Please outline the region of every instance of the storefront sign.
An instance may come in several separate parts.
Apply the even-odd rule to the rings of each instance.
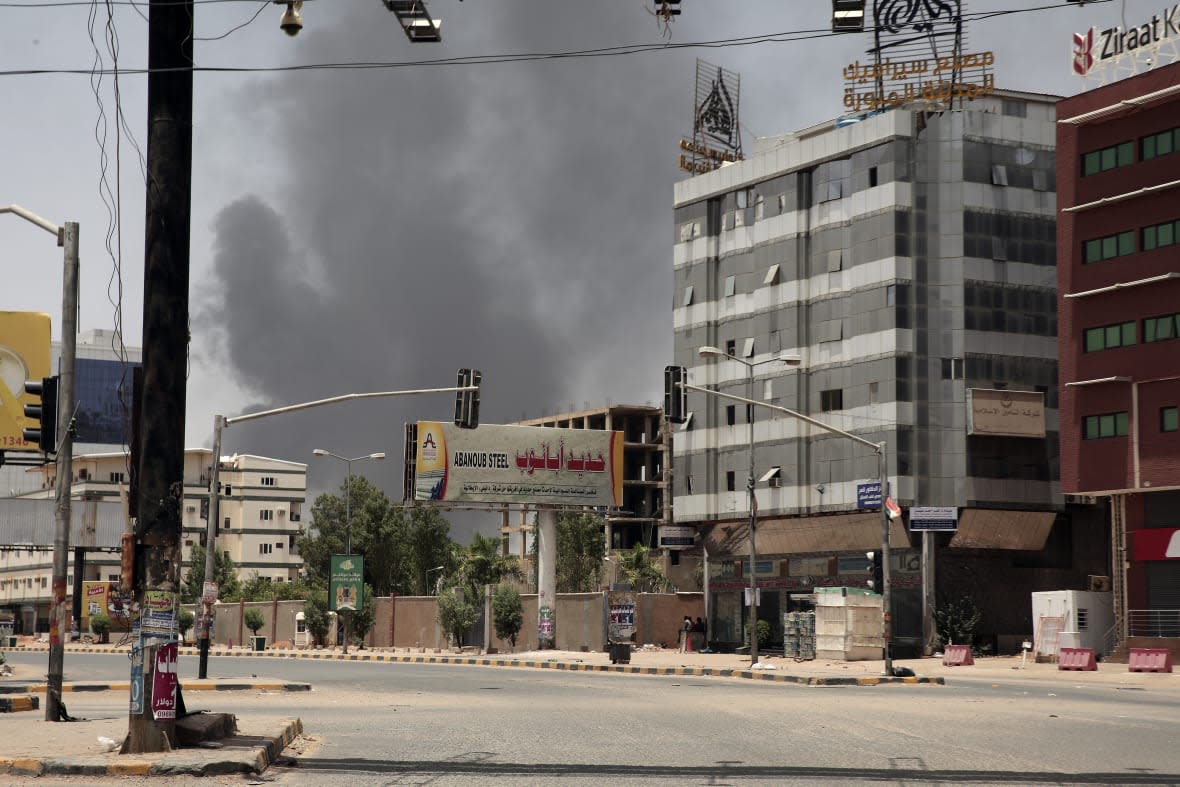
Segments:
[[[984,389],[967,389],[968,435],[979,435],[1042,438],[1046,436],[1044,394],[1036,391],[1020,391]]]
[[[1136,26],[1125,28],[1117,26],[1100,30],[1092,27],[1084,33],[1074,33],[1072,41],[1072,72],[1080,76],[1087,76],[1094,68],[1118,65],[1138,65],[1141,60],[1144,66],[1150,67],[1157,58],[1163,45],[1172,44],[1180,37],[1180,3],[1158,13]]]
[[[1135,561],[1180,560],[1180,529],[1160,528],[1148,528],[1135,531],[1132,536],[1133,540],[1134,557]]]
[[[941,531],[952,532],[957,530],[958,508],[952,507],[914,507],[910,509],[910,531]]]
[[[696,528],[689,526],[665,525],[659,527],[659,544],[661,548],[670,549],[689,549],[695,544]]]

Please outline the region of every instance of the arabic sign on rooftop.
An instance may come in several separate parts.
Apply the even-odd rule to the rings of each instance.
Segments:
[[[484,424],[475,429],[461,429],[449,423],[426,421],[417,423],[414,463],[414,499],[423,501],[532,503],[577,506],[620,506],[622,498],[623,433],[613,431]]]

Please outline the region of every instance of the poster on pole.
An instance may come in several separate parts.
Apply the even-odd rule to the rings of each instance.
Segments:
[[[143,672],[144,662],[144,650],[142,640],[137,636],[132,639],[131,648],[129,656],[131,664],[130,675],[130,714],[135,715],[142,714],[144,710],[144,676]]]
[[[176,719],[176,699],[178,679],[176,669],[178,653],[178,644],[173,642],[161,646],[156,650],[153,677],[152,712],[154,720]]]
[[[363,609],[363,592],[364,582],[363,557],[358,555],[332,555],[331,559],[329,593],[329,611],[351,610],[358,611]]]

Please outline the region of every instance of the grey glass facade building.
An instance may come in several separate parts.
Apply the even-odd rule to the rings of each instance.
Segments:
[[[891,495],[908,511],[891,532],[894,616],[901,635],[921,635],[918,537],[908,532],[910,507],[954,507],[958,532],[941,535],[934,546],[953,558],[1004,549],[985,569],[1012,586],[1012,597],[995,597],[991,634],[1026,635],[1027,591],[1047,577],[1032,570],[1045,561],[1027,557],[1044,551],[1058,568],[1077,568],[1059,480],[1055,241],[1055,96],[1000,91],[950,111],[907,107],[847,122],[833,121],[796,133],[758,141],[748,158],[676,184],[674,208],[674,363],[688,368],[688,383],[806,414],[873,443],[886,442]],[[760,406],[753,417],[760,587],[781,591],[758,615],[774,623],[790,592],[825,584],[864,584],[864,568],[851,565],[851,556],[880,545],[880,528],[863,503],[867,487],[879,477],[873,449]],[[750,583],[741,562],[748,505],[750,423],[747,405],[693,390],[689,395],[690,422],[675,431],[671,479],[674,521],[701,526],[713,564],[708,569],[714,627],[740,641],[741,601],[725,599]],[[988,433],[979,419],[1014,400],[1022,401],[1020,426]],[[703,346],[715,347],[745,362],[699,355]],[[938,580],[940,593],[956,581],[952,571]],[[797,368],[776,360],[785,354],[802,358]]]

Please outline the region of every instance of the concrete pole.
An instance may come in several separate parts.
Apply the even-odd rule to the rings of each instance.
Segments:
[[[549,507],[543,507],[537,513],[538,565],[538,649],[551,649],[555,647],[556,639],[556,534],[557,510]]]
[[[220,415],[214,415],[214,432],[208,503],[208,517],[206,527],[206,547],[204,573],[204,582],[214,582],[216,535],[220,514],[220,459],[223,431],[226,419]],[[202,610],[203,622],[202,635],[199,641],[199,679],[207,679],[209,650],[211,637],[213,604],[204,602],[204,592],[202,587]]]
[[[935,560],[934,545],[932,535],[929,531],[923,531],[922,536],[921,569],[922,596],[923,642],[923,655],[928,656],[932,655],[934,651],[933,643],[936,637],[935,612]]]
[[[884,672],[886,676],[893,676],[891,649],[892,645],[891,566],[891,558],[889,538],[890,521],[889,512],[886,504],[889,494],[889,488],[887,468],[887,444],[883,441],[878,444],[879,478],[881,493],[881,517],[882,589],[884,652]]]
[[[64,253],[61,362],[57,409],[57,447],[55,498],[55,529],[52,574],[52,596],[50,612],[50,643],[45,716],[47,722],[64,720],[65,712],[61,697],[64,668],[64,650],[63,635],[68,638],[70,608],[66,603],[71,515],[72,458],[73,442],[70,426],[73,419],[79,276],[79,223],[66,221],[61,236]]]

